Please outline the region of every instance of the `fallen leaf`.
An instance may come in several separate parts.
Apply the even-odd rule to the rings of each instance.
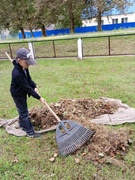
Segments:
[[[51,162],[52,162],[56,159],[53,157],[49,159]]]
[[[122,146],[122,150],[125,151],[126,150],[124,146]]]
[[[58,107],[60,107],[60,105],[61,104],[57,103],[53,106]]]
[[[130,139],[128,139],[128,144],[131,145],[132,145],[133,141]]]
[[[78,164],[80,163],[80,159],[79,158],[75,158],[75,163]]]
[[[14,163],[18,163],[19,161],[16,157],[13,162]]]
[[[97,154],[101,157],[104,157],[104,154],[102,153]]]
[[[55,159],[58,155],[58,153],[54,153],[54,157]]]
[[[113,157],[115,156],[114,152],[110,152],[110,156]]]
[[[82,153],[82,156],[84,156],[88,153]]]
[[[115,152],[117,155],[121,154],[119,151],[115,151]]]

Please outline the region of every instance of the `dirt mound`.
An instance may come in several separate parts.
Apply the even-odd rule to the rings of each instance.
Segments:
[[[115,112],[119,107],[118,104],[111,101],[107,102],[101,99],[97,100],[94,100],[90,98],[86,99],[87,98],[84,99],[70,100],[69,99],[65,100],[60,100],[58,103],[54,103],[50,105],[51,108],[57,115],[61,120],[66,120],[68,119],[77,122],[83,126],[92,130],[95,130],[96,132],[94,136],[91,141],[87,143],[87,146],[83,146],[81,150],[83,156],[86,156],[86,159],[94,161],[102,161],[106,159],[105,157],[122,156],[126,154],[128,150],[129,146],[129,136],[132,132],[127,131],[126,129],[116,130],[110,128],[106,126],[94,124],[89,121],[91,119],[95,118],[100,115],[107,114],[111,114]],[[33,108],[31,111],[30,115],[33,121],[32,121],[34,125],[37,129],[45,129],[57,124],[58,123],[56,119],[54,118],[46,107],[42,108]]]

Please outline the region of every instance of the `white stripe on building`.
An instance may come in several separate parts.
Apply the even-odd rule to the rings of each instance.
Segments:
[[[118,14],[112,15],[108,17],[104,16],[102,18],[102,23],[103,25],[114,24],[124,23],[131,22],[135,22],[135,12],[131,13],[123,14]],[[82,21],[82,27],[91,26],[97,26],[97,22],[95,18],[91,19],[87,19]]]

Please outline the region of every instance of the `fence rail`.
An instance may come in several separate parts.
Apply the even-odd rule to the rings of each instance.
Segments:
[[[86,37],[82,37],[83,55],[83,57],[94,56],[101,56],[122,55],[135,55],[135,33],[131,33],[133,34],[113,35],[100,36]],[[78,51],[77,44],[78,38],[76,37],[74,38],[63,39],[43,40],[31,40],[31,42],[34,48],[34,54],[35,58],[55,58],[74,57],[78,57]],[[0,43],[0,59],[8,59],[5,55],[6,50],[12,58],[15,58],[15,54],[16,50],[22,47],[28,48],[28,42],[30,41],[22,41],[17,42],[10,42]]]

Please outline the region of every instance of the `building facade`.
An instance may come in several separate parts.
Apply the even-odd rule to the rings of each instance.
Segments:
[[[122,14],[116,14],[106,17],[108,16],[103,16],[102,19],[102,25],[116,24],[125,23],[135,22],[135,12],[130,12],[132,13]],[[82,21],[82,27],[93,26],[97,26],[97,22],[95,18],[91,19],[86,19]]]

